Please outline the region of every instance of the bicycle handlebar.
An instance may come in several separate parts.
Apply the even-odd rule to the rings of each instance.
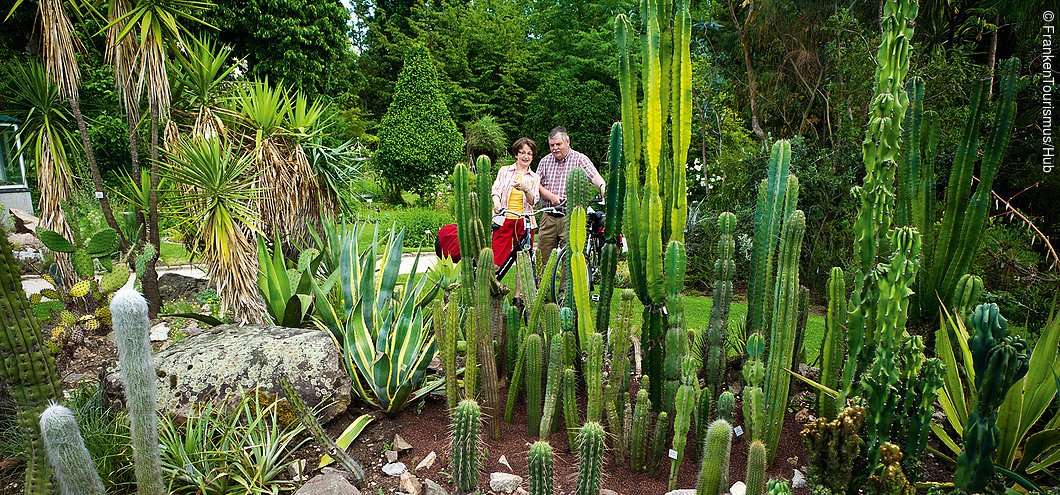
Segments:
[[[563,210],[558,207],[554,206],[531,211],[528,213],[512,211],[506,208],[501,209],[500,211],[495,213],[495,215],[501,215],[512,214],[524,218],[529,218],[541,213],[563,213]]]

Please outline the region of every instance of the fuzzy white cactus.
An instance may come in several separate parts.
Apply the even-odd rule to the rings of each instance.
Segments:
[[[102,495],[105,491],[92,459],[83,441],[74,413],[69,409],[57,404],[52,404],[40,415],[40,429],[49,460],[62,495]]]

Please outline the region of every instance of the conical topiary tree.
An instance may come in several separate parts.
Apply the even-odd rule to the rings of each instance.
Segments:
[[[391,193],[396,195],[403,189],[423,193],[431,184],[431,176],[446,171],[463,157],[463,139],[456,125],[451,118],[438,83],[438,76],[428,51],[423,45],[413,44],[406,52],[405,63],[399,75],[393,99],[383,119],[379,134],[380,141],[376,161]]]

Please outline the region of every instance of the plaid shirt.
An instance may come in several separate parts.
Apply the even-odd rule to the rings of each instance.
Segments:
[[[542,186],[549,191],[555,194],[562,200],[566,200],[566,183],[568,175],[572,167],[578,167],[585,171],[592,183],[602,179],[594,165],[586,155],[572,149],[563,161],[559,161],[551,154],[544,156],[539,162],[537,170]],[[546,206],[554,206],[545,200]]]

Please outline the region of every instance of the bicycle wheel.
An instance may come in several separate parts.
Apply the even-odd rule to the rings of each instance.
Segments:
[[[554,302],[564,307],[566,291],[569,276],[567,272],[570,262],[567,247],[563,247],[558,249],[557,263],[553,269],[551,276],[552,287],[551,292]],[[586,272],[590,293],[592,292],[594,284],[593,279],[595,265],[589,263],[589,256],[586,256]]]

